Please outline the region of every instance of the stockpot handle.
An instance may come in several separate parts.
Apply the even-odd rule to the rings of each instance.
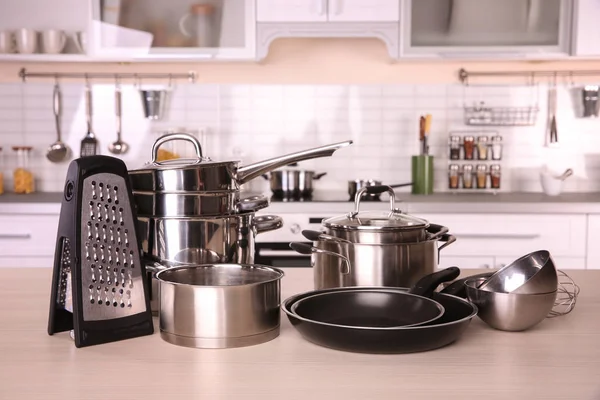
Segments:
[[[187,141],[192,143],[195,149],[197,156],[199,160],[203,159],[201,145],[197,138],[192,135],[185,133],[170,133],[159,137],[153,145],[152,150],[152,163],[157,163],[158,154],[158,150],[161,145],[167,142],[175,140],[182,140]]]
[[[445,243],[441,245],[438,249],[438,262],[439,264],[440,257],[440,253],[442,249],[448,246],[456,241],[456,237],[452,235],[448,234],[444,234],[440,236],[438,240]]]
[[[254,226],[256,229],[257,234],[263,233],[281,228],[283,225],[283,220],[281,217],[272,215],[262,215],[254,218]]]
[[[310,255],[313,253],[318,253],[327,254],[335,257],[340,258],[345,262],[346,268],[339,271],[343,274],[347,274],[350,273],[350,262],[348,258],[340,254],[333,252],[317,248],[313,246],[304,243],[294,242],[289,243],[289,247],[301,254]]]
[[[350,215],[351,218],[355,217],[359,212],[360,200],[363,194],[380,194],[386,191],[390,196],[390,212],[396,212],[395,205],[395,194],[394,189],[387,185],[377,185],[375,186],[366,186],[362,188],[356,193],[355,198],[354,211]]]

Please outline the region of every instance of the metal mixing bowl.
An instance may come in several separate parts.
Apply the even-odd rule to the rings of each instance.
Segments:
[[[553,260],[550,254],[547,250],[540,250],[528,254],[516,260],[500,269],[490,277],[487,281],[483,282],[479,289],[492,292],[503,293],[528,294],[538,294],[555,292],[558,287],[558,280],[557,271]]]
[[[543,321],[553,308],[557,294],[556,289],[554,292],[538,294],[501,293],[478,289],[478,286],[485,281],[485,278],[475,278],[465,280],[466,291],[468,300],[477,306],[479,310],[478,315],[482,320],[490,326],[496,329],[506,331],[522,331],[530,328]]]

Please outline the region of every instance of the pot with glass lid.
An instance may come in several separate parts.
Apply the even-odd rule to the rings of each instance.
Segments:
[[[354,211],[347,214],[323,220],[322,224],[324,228],[322,232],[304,231],[304,237],[314,242],[312,246],[292,242],[291,247],[297,251],[311,255],[315,289],[355,286],[376,286],[411,287],[422,277],[435,271],[439,263],[440,251],[455,241],[455,237],[447,233],[449,228],[403,213],[394,207],[395,197],[393,189],[387,186],[372,186],[361,189],[356,195]],[[377,194],[387,192],[390,196],[390,211],[359,211],[360,197],[365,194]]]

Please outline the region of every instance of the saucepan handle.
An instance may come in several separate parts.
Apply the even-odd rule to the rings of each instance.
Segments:
[[[427,239],[430,240],[438,239],[441,237],[449,231],[450,230],[446,227],[441,225],[435,224],[429,224],[428,229],[427,227],[427,232],[431,234],[431,236]]]
[[[262,215],[254,218],[254,226],[256,229],[257,234],[263,233],[281,228],[283,225],[283,221],[281,217],[272,215]]]
[[[348,258],[340,254],[333,252],[317,248],[304,243],[292,242],[289,247],[301,254],[310,255],[313,253],[318,253],[327,254],[335,257],[340,258],[344,261],[346,268],[342,268],[340,272],[343,274],[347,274],[350,273],[350,262]]]

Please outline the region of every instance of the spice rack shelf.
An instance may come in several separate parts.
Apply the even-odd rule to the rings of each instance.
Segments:
[[[476,193],[498,193],[502,187],[501,182],[503,151],[503,138],[496,130],[468,130],[466,131],[449,131],[448,146],[448,190],[453,193],[463,192]]]

